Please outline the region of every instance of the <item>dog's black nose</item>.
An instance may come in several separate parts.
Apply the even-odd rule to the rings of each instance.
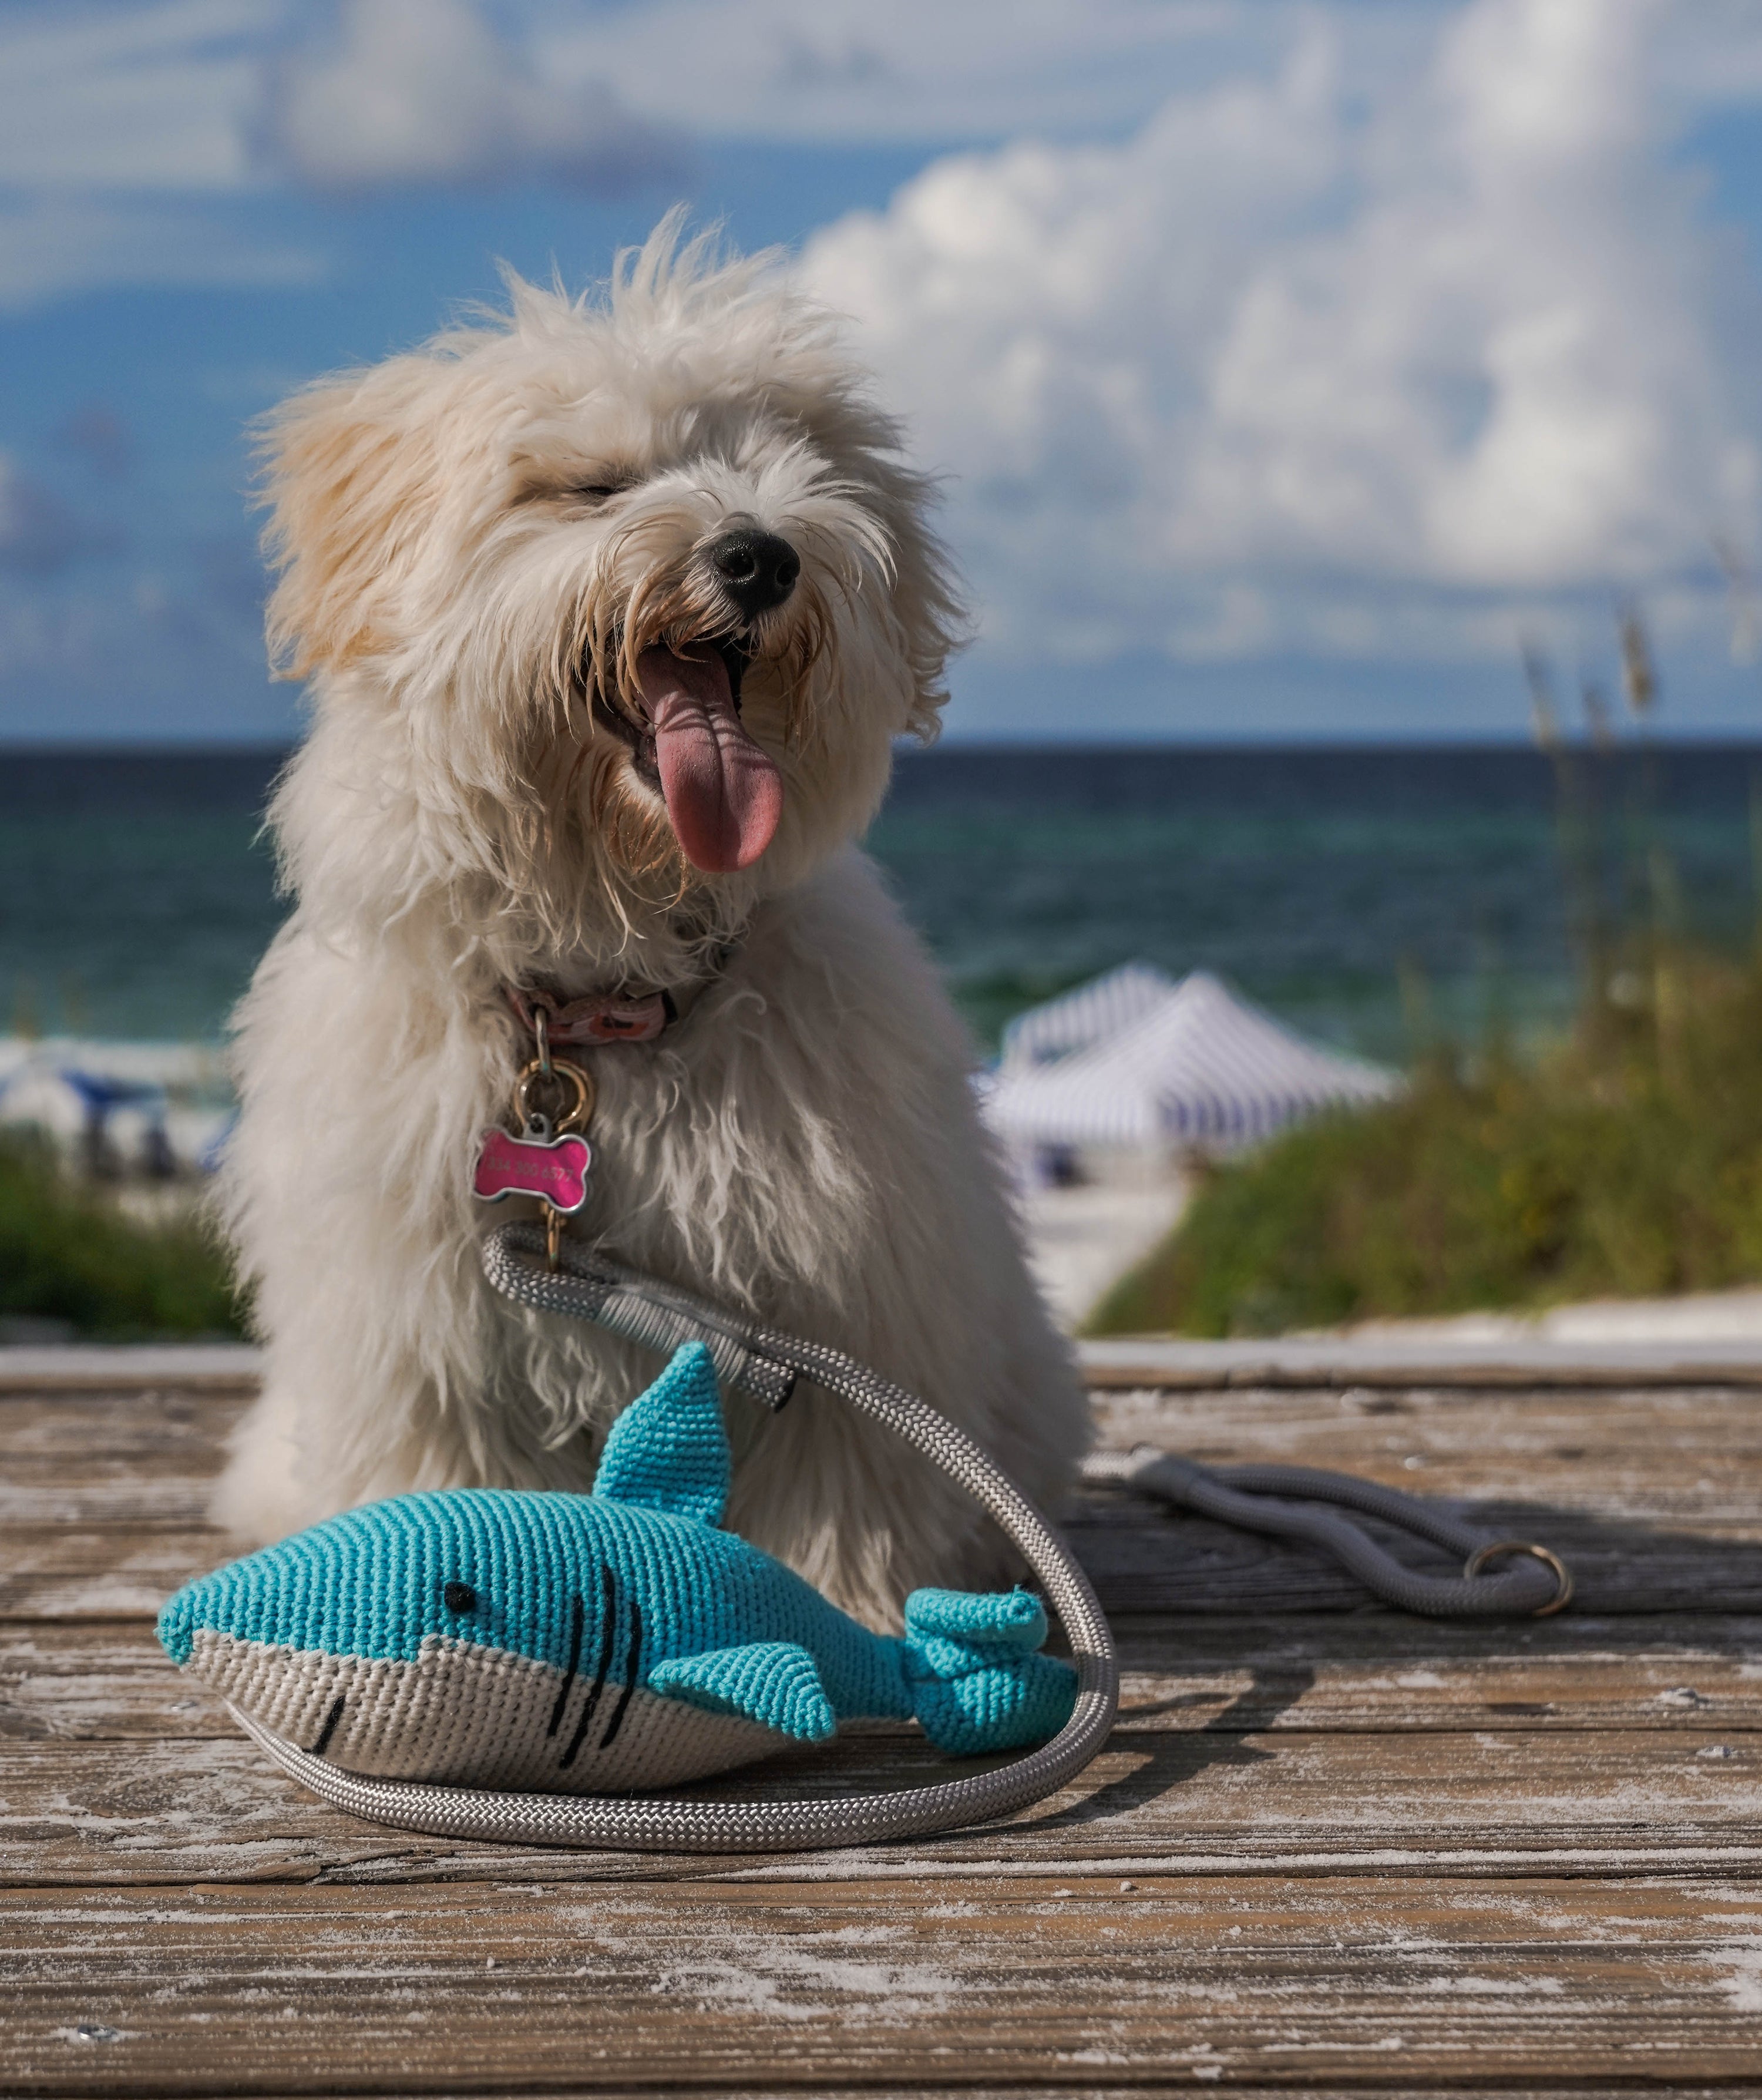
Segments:
[[[745,619],[751,619],[782,603],[791,595],[800,573],[800,558],[793,547],[784,538],[750,528],[732,531],[712,543],[706,555],[727,594]]]

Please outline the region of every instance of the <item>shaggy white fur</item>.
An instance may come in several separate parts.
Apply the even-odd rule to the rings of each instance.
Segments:
[[[224,1203],[268,1353],[266,1390],[240,1430],[214,1508],[236,1534],[260,1542],[366,1498],[465,1483],[586,1489],[607,1422],[654,1372],[654,1361],[599,1331],[509,1308],[482,1281],[477,1243],[504,1215],[471,1195],[474,1148],[531,1051],[504,988],[673,990],[689,1010],[659,1039],[577,1051],[598,1085],[590,1204],[571,1224],[630,1263],[854,1352],[967,1426],[1036,1497],[1058,1491],[1086,1440],[1087,1415],[1069,1359],[1029,1282],[998,1170],[971,1105],[970,1046],[931,968],[853,841],[878,808],[897,735],[933,733],[956,611],[917,478],[826,315],[795,293],[772,258],[723,262],[668,221],[592,305],[510,280],[512,311],[293,396],[268,428],[272,647],[289,673],[311,679],[315,719],[278,789],[271,818],[296,905],[237,1016],[241,1118],[224,1172]],[[729,1522],[873,1623],[889,1621],[909,1586],[992,1580],[1002,1543],[923,1462],[807,1389],[777,1417],[730,1396],[737,1473]],[[800,560],[782,602],[742,612],[711,555],[732,528],[778,536]],[[653,666],[703,678],[711,639],[750,661],[659,754]],[[722,782],[745,829],[710,871],[686,859],[671,813],[698,817]],[[774,837],[707,755],[703,726],[782,789]],[[699,764],[698,786],[676,787],[667,749]]]

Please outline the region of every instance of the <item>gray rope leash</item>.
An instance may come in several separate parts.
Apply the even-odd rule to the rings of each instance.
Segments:
[[[543,1228],[510,1224],[492,1234],[484,1246],[485,1270],[497,1290],[532,1308],[595,1321],[665,1354],[683,1340],[703,1340],[724,1376],[777,1408],[801,1376],[888,1428],[971,1493],[1024,1555],[1068,1638],[1080,1683],[1072,1718],[1051,1741],[999,1769],[924,1786],[854,1797],[826,1796],[782,1802],[717,1802],[488,1791],[371,1778],[348,1773],[300,1749],[233,1707],[238,1723],[294,1779],[340,1809],[369,1820],[460,1839],[648,1851],[788,1851],[894,1840],[1005,1817],[1054,1793],[1083,1771],[1106,1741],[1117,1709],[1118,1674],[1111,1634],[1086,1575],[1037,1510],[978,1445],[930,1406],[840,1352],[752,1323],[564,1240],[557,1271],[545,1268]]]
[[[1380,1600],[1421,1615],[1460,1617],[1550,1615],[1565,1608],[1573,1593],[1573,1578],[1565,1564],[1548,1548],[1526,1540],[1493,1538],[1412,1498],[1356,1477],[1315,1468],[1259,1464],[1212,1469],[1145,1446],[1130,1454],[1096,1454],[1083,1465],[1085,1480],[1139,1489],[1180,1507],[1240,1529],[1314,1545],[1338,1560]],[[1465,1572],[1458,1577],[1424,1576],[1395,1560],[1359,1527],[1313,1505],[1334,1504],[1366,1513],[1463,1557]],[[1504,1558],[1516,1564],[1495,1574],[1482,1572]]]
[[[1023,1555],[1066,1631],[1080,1678],[1076,1707],[1064,1730],[1037,1749],[991,1772],[875,1794],[768,1802],[716,1802],[491,1791],[376,1779],[343,1771],[291,1744],[234,1706],[238,1723],[295,1780],[338,1808],[367,1820],[460,1839],[644,1851],[761,1852],[819,1849],[905,1838],[1006,1817],[1054,1793],[1081,1772],[1105,1743],[1117,1710],[1119,1676],[1111,1634],[1086,1575],[1043,1518],[978,1445],[925,1403],[839,1351],[753,1322],[566,1239],[549,1269],[543,1228],[518,1224],[503,1226],[483,1246],[485,1273],[498,1291],[531,1309],[592,1321],[664,1356],[687,1340],[703,1341],[723,1379],[776,1410],[802,1377],[897,1434],[973,1494]],[[1299,1467],[1252,1466],[1212,1470],[1148,1449],[1086,1461],[1086,1479],[1130,1486],[1236,1527],[1308,1542],[1331,1553],[1381,1599],[1417,1613],[1457,1617],[1548,1615],[1570,1600],[1572,1578],[1554,1554],[1530,1542],[1491,1539],[1407,1496],[1352,1477]],[[1355,1524],[1302,1502],[1333,1503],[1380,1518],[1466,1557],[1461,1578],[1428,1577],[1403,1567]],[[1491,1577],[1482,1569],[1507,1555],[1522,1564]]]

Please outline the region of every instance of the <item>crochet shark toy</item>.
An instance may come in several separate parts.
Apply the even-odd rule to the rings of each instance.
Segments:
[[[834,1735],[841,1719],[914,1717],[942,1751],[963,1755],[1033,1745],[1057,1732],[1073,1711],[1077,1677],[1068,1664],[1039,1654],[1047,1622],[1036,1596],[918,1590],[907,1600],[904,1639],[870,1633],[778,1562],[719,1526],[729,1481],[729,1454],[710,1354],[696,1342],[680,1349],[663,1376],[619,1417],[608,1437],[592,1496],[476,1489],[413,1494],[350,1511],[185,1586],[165,1607],[157,1630],[170,1656],[274,1732],[348,1770],[375,1776],[489,1787],[595,1793],[675,1785]]]

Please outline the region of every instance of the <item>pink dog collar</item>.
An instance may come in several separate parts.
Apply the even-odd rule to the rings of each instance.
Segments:
[[[644,1042],[656,1039],[678,1015],[672,999],[664,990],[639,996],[623,990],[592,995],[565,1003],[547,990],[507,986],[504,988],[509,1004],[528,1034],[536,1035],[535,1012],[542,1012],[546,1016],[549,1043],[554,1047],[597,1045],[622,1042]]]
[[[707,975],[676,991],[665,988],[645,991],[626,986],[569,1000],[545,986],[504,985],[504,995],[526,1034],[537,1039],[536,1015],[544,1014],[548,1042],[552,1048],[582,1047],[653,1041],[687,1014],[722,973],[738,951],[739,942],[731,942],[714,951]]]
[[[493,1125],[480,1132],[473,1184],[477,1198],[493,1203],[512,1195],[536,1198],[543,1207],[548,1267],[556,1269],[564,1218],[579,1213],[587,1203],[593,1151],[581,1133],[591,1117],[597,1087],[585,1064],[570,1058],[553,1067],[553,1050],[652,1041],[681,1017],[680,1007],[669,990],[637,991],[628,987],[567,1000],[548,988],[503,985],[504,996],[536,1047],[536,1057],[524,1066],[515,1084],[514,1108],[522,1126],[518,1134]],[[557,1122],[532,1106],[531,1091],[542,1081],[552,1088],[570,1083],[577,1092],[575,1106]],[[731,944],[716,951],[710,973],[685,992],[687,1012],[736,952]]]

